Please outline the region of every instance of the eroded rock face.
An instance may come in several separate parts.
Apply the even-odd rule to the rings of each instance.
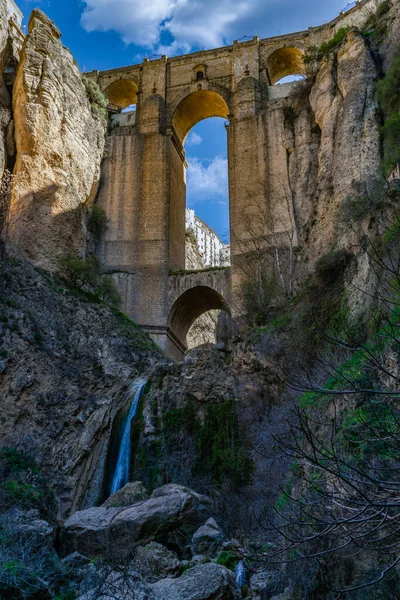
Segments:
[[[96,556],[100,555],[123,558],[140,545],[145,545],[153,540],[162,538],[167,533],[177,529],[184,524],[188,527],[196,527],[202,521],[209,511],[211,503],[208,498],[181,486],[170,484],[154,491],[150,499],[126,508],[107,508],[103,507],[93,508],[75,513],[64,525],[61,536],[62,551],[66,555],[76,551],[86,556]]]
[[[48,476],[59,503],[60,518],[65,518],[71,511],[91,506],[101,500],[108,447],[114,421],[131,400],[130,387],[136,379],[152,371],[153,360],[159,362],[160,356],[152,347],[148,337],[135,328],[131,331],[120,324],[111,310],[105,306],[80,300],[60,285],[50,281],[28,264],[4,264],[0,262],[0,396],[1,400],[0,439],[2,443],[11,447],[26,440],[29,445],[29,452],[35,455],[43,473]]]
[[[100,164],[103,154],[105,139],[105,124],[93,116],[79,69],[70,52],[62,45],[60,32],[44,13],[35,9],[32,14],[18,69],[13,95],[17,157],[15,169],[16,179],[10,207],[10,219],[9,244],[18,255],[51,270],[56,267],[58,258],[72,250],[83,251],[85,234],[82,216],[82,207],[94,198],[100,175]]]
[[[201,565],[187,571],[178,579],[164,579],[153,585],[148,600],[239,600],[240,595],[235,583],[234,574],[223,566],[210,563],[209,564]]]
[[[312,263],[332,245],[346,245],[350,240],[341,232],[338,220],[338,211],[347,197],[356,193],[356,187],[361,181],[363,188],[367,190],[372,178],[377,174],[381,159],[379,110],[375,98],[375,83],[378,73],[374,58],[361,34],[354,30],[348,32],[347,37],[336,54],[332,54],[322,62],[309,96],[310,112],[307,123],[299,119],[294,122],[294,150],[290,157],[290,171],[292,187],[295,191],[295,203],[303,197],[302,190],[308,180],[308,187],[315,192],[309,208],[313,213],[309,215],[310,235],[307,242],[306,253]],[[319,138],[318,155],[310,156],[310,160],[317,160],[318,170],[304,169],[301,141],[305,134],[311,142],[313,136]]]

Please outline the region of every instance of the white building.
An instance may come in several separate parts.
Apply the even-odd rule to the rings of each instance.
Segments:
[[[20,29],[21,27],[23,18],[23,14],[22,12],[14,0],[7,0],[7,10],[9,18],[13,20]]]
[[[204,266],[209,267],[230,266],[230,246],[223,243],[215,232],[195,214],[194,209],[186,208],[186,230],[193,232],[196,238],[198,251],[203,260]]]

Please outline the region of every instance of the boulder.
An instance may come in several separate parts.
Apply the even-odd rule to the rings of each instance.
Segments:
[[[276,571],[265,571],[253,575],[250,580],[250,588],[253,593],[255,598],[262,600],[270,600],[273,594],[277,594],[283,591],[285,587],[282,574]]]
[[[127,484],[121,489],[106,500],[101,506],[108,508],[113,507],[126,507],[134,505],[137,503],[148,499],[149,495],[147,491],[142,482],[135,482]]]
[[[152,542],[146,546],[137,548],[132,565],[134,570],[138,572],[142,578],[151,583],[155,583],[161,579],[178,577],[181,571],[181,564],[176,554],[160,544],[156,542]]]
[[[151,586],[151,590],[149,594],[149,600],[240,600],[240,595],[235,583],[235,579],[234,575],[231,571],[220,565],[213,563],[201,565],[187,571],[179,579],[164,579]]]
[[[192,538],[191,550],[193,555],[213,555],[218,552],[224,540],[224,535],[217,523],[212,517],[206,523],[195,532]]]
[[[61,553],[66,555],[76,551],[88,557],[103,555],[109,558],[125,557],[136,548],[147,544],[154,540],[161,538],[184,524],[189,529],[197,526],[209,511],[211,500],[187,488],[175,485],[169,485],[155,491],[150,499],[125,508],[115,508],[97,507],[82,511],[76,513],[66,521],[61,532]]]

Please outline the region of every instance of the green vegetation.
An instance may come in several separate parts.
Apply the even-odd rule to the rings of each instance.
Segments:
[[[236,554],[231,551],[222,550],[218,555],[216,563],[225,567],[233,571],[234,571],[236,567],[239,562],[239,558]]]
[[[182,409],[172,409],[165,412],[158,424],[161,435],[140,448],[136,456],[135,476],[145,481],[146,485],[152,489],[164,481],[172,481],[197,488],[200,481],[213,486],[220,486],[227,484],[237,489],[250,483],[253,472],[253,465],[249,450],[245,444],[243,435],[239,428],[234,399],[209,404],[205,407],[203,423],[199,418],[192,400],[188,398]],[[156,423],[158,418],[153,414],[153,418]]]
[[[74,253],[70,253],[60,259],[60,264],[66,276],[69,283],[76,289],[81,290],[86,287],[92,290],[96,287],[98,279],[101,273],[101,264],[98,258],[94,255],[90,255],[88,258],[84,259]]]
[[[384,142],[383,141],[385,162],[385,170],[390,173],[396,164],[400,163],[400,114],[396,113],[391,117],[387,119],[382,129]]]
[[[305,64],[317,63],[322,61],[326,57],[333,52],[334,52],[339,48],[346,36],[347,32],[352,28],[349,27],[339,29],[333,38],[328,42],[324,42],[320,47],[314,46],[311,47],[308,54],[304,58]]]
[[[398,47],[388,70],[384,78],[377,83],[376,90],[376,94],[379,104],[385,115],[385,123],[382,130],[383,134],[384,156],[384,169],[388,173],[393,169],[396,164],[400,162],[400,47]]]
[[[102,275],[102,266],[100,261],[94,254],[84,259],[74,253],[70,253],[60,259],[60,265],[66,277],[67,281],[72,287],[79,291],[84,291],[91,294],[92,299],[99,301],[99,299],[113,306],[118,307],[123,303],[117,287],[112,277],[108,275]]]
[[[262,305],[262,327],[255,327],[254,333],[258,339],[264,335],[273,335],[280,331],[279,338],[288,355],[300,353],[305,359],[313,361],[315,354],[324,342],[323,332],[330,333],[343,330],[343,327],[348,325],[347,297],[345,285],[346,274],[351,267],[354,256],[343,249],[331,249],[319,258],[316,264],[314,274],[303,284],[294,298],[277,304],[273,302]]]
[[[54,497],[52,492],[49,488],[46,479],[41,475],[35,458],[23,451],[15,448],[5,447],[0,449],[0,502],[3,507],[18,507],[22,509],[37,508],[45,515],[54,507]]]
[[[119,292],[116,284],[111,275],[106,275],[101,278],[96,290],[97,293],[103,302],[104,301],[106,303],[116,307],[120,307],[122,303],[122,298]]]
[[[108,105],[108,102],[106,98],[95,81],[84,75],[83,74],[82,79],[85,86],[87,96],[89,100],[91,106],[92,114],[98,119],[103,121],[107,121],[108,117],[108,113],[107,109]]]
[[[108,226],[108,218],[103,208],[97,205],[93,205],[88,213],[87,220],[87,227],[89,231],[93,236],[96,242],[99,243],[107,230]]]
[[[115,306],[111,306],[114,314],[117,318],[121,331],[122,335],[143,349],[150,350],[158,354],[162,354],[162,351],[141,327]]]
[[[219,484],[226,480],[230,482],[236,487],[244,486],[251,481],[253,470],[253,463],[239,431],[235,403],[232,398],[227,401],[215,404],[211,403],[207,405],[205,413],[204,426],[200,429],[197,441],[199,452],[197,468],[198,472],[205,475],[211,473],[213,481]]]
[[[31,512],[19,512],[34,509],[40,510],[40,516],[51,522],[55,522],[56,505],[53,493],[49,487],[47,478],[40,471],[35,457],[20,447],[1,447],[0,452],[0,502],[2,509],[0,516],[0,597],[11,600],[49,598],[74,598],[69,583],[71,574],[66,566],[61,563],[53,546],[53,539],[47,530],[45,534],[37,528]]]
[[[364,27],[362,33],[364,37],[378,44],[382,43],[385,37],[387,32],[388,22],[386,17],[390,9],[391,4],[389,0],[384,0],[378,8],[376,13],[370,17]]]

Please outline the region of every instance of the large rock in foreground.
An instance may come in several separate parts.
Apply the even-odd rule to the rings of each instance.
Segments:
[[[208,515],[211,502],[208,498],[186,488],[171,484],[155,490],[150,499],[126,508],[114,508],[98,507],[75,513],[64,525],[61,536],[61,543],[62,553],[66,555],[76,551],[88,557],[102,555],[108,558],[125,557],[140,545],[145,545],[164,536],[169,532],[179,528],[184,524],[188,528],[198,526]]]
[[[178,579],[164,579],[153,585],[148,600],[240,600],[240,595],[235,583],[235,578],[233,573],[224,567],[210,562],[209,564],[201,565],[185,572],[183,576]]]

